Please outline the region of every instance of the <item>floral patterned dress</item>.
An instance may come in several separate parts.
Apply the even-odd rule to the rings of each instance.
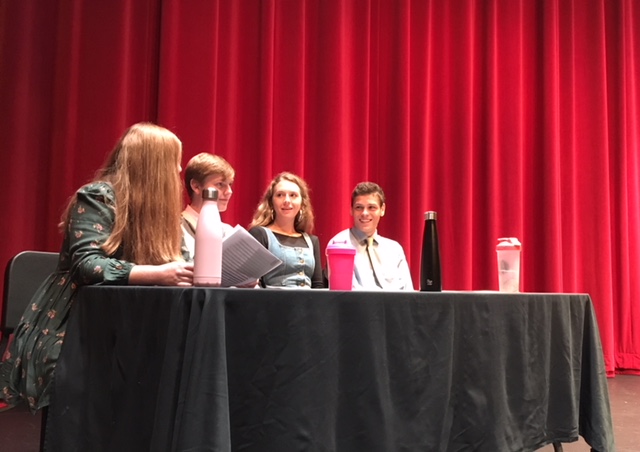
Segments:
[[[6,360],[0,364],[0,399],[4,399],[9,405],[15,405],[23,398],[27,400],[32,411],[48,406],[53,384],[53,373],[63,343],[68,315],[78,286],[99,284],[126,285],[133,264],[119,259],[121,252],[117,252],[110,258],[100,248],[110,234],[115,220],[115,195],[111,186],[103,181],[86,185],[77,191],[77,200],[71,210],[56,271],[48,277],[36,292],[15,331],[15,337]]]

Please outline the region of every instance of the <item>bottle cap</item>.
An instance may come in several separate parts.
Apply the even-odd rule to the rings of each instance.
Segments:
[[[514,237],[510,237],[508,238],[499,238],[498,243],[496,247],[497,250],[520,250],[522,245],[518,239]]]
[[[205,200],[218,200],[218,193],[217,189],[216,189],[212,187],[208,188],[205,188],[202,192],[202,199]]]
[[[437,212],[433,211],[428,211],[426,212],[425,213],[425,220],[436,220],[437,218]]]

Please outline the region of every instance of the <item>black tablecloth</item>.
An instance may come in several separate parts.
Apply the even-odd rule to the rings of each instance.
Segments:
[[[529,451],[555,441],[572,442],[580,435],[598,451],[612,451],[614,446],[606,377],[599,334],[590,298],[582,294],[551,294],[347,292],[308,290],[225,289],[136,287],[82,287],[73,306],[61,358],[56,368],[55,392],[49,412],[46,446],[48,451],[241,451],[245,452],[344,451],[364,452],[415,451]]]

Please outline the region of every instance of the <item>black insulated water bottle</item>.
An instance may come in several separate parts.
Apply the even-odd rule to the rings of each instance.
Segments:
[[[437,217],[437,213],[433,211],[425,212],[425,221],[423,235],[420,280],[420,291],[442,291],[442,284],[439,245],[436,221]]]

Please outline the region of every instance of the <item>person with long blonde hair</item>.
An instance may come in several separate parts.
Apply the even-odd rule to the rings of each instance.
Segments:
[[[15,336],[7,357],[0,367],[0,397],[9,408],[26,399],[33,412],[48,405],[53,386],[52,377],[63,343],[68,316],[77,288],[84,285],[146,285],[191,286],[193,278],[193,264],[184,261],[180,215],[182,204],[182,187],[180,178],[182,147],[180,140],[169,130],[150,123],[139,123],[130,127],[121,138],[91,182],[81,187],[71,198],[63,214],[61,226],[63,238],[57,269],[38,289],[15,332]]]
[[[317,236],[311,235],[314,225],[314,214],[307,183],[300,177],[290,172],[282,172],[271,181],[254,213],[253,219],[249,227],[249,233],[281,260],[282,264],[261,278],[261,286],[266,287],[293,288],[324,288],[319,240]]]

